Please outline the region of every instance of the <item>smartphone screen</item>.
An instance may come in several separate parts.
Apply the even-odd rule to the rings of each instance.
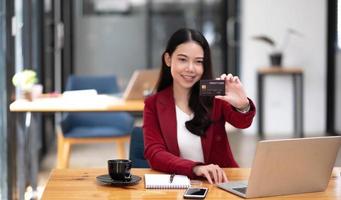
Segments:
[[[208,190],[207,188],[189,188],[185,191],[184,198],[205,198],[206,195]]]

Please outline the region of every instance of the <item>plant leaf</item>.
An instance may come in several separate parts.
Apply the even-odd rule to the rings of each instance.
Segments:
[[[274,40],[267,36],[259,35],[261,36],[254,36],[253,39],[257,40],[262,41],[272,46],[275,46],[275,44]]]

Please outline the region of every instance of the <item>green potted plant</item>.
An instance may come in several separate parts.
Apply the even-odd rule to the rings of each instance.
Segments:
[[[272,48],[271,52],[269,55],[271,66],[279,67],[282,66],[283,51],[284,51],[289,42],[290,37],[291,35],[302,36],[302,34],[297,31],[293,29],[289,28],[286,33],[283,40],[281,45],[277,45],[279,44],[275,42],[275,40],[270,37],[266,35],[257,35],[252,38],[255,40],[260,41],[268,45]]]
[[[32,100],[32,89],[33,87],[38,81],[37,75],[35,71],[27,69],[23,69],[25,70],[18,72],[13,76],[12,81],[13,85],[20,90],[20,93],[25,99]]]

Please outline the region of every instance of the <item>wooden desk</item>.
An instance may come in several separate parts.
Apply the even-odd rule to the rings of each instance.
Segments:
[[[52,171],[44,192],[42,199],[182,199],[184,189],[144,189],[144,180],[142,179],[138,185],[126,187],[117,187],[103,186],[96,182],[96,176],[107,173],[107,169],[60,169]],[[341,199],[341,176],[336,177],[332,177],[326,191],[322,192],[300,194],[274,197],[256,198],[269,200],[278,199],[303,199],[334,200]],[[206,198],[207,199],[244,199],[209,184],[204,180],[201,186],[210,188]],[[229,180],[240,180],[247,179],[249,175],[249,169],[244,168],[236,169],[225,169]],[[146,173],[160,173],[149,169],[132,169],[132,174],[142,177]],[[333,170],[340,172],[340,168],[338,168]]]
[[[36,99],[32,101],[22,100],[17,100],[10,104],[10,111],[18,113],[16,122],[17,128],[15,139],[15,144],[16,148],[12,158],[16,160],[17,169],[15,169],[17,175],[15,180],[13,180],[17,188],[18,199],[23,199],[26,190],[27,182],[36,192],[37,184],[37,177],[39,165],[39,145],[37,141],[39,139],[36,133],[35,135],[32,127],[31,129],[31,119],[37,118],[37,115],[31,113],[42,113],[50,112],[54,113],[59,112],[116,112],[123,111],[137,113],[142,113],[144,108],[144,104],[143,100],[129,101],[125,101],[106,95],[95,95],[97,96],[77,97],[45,97]]]
[[[132,100],[126,101],[113,97],[105,95],[97,95],[95,96],[86,97],[82,98],[58,97],[51,97],[39,98],[32,101],[22,100],[17,100],[10,104],[10,111],[13,112],[110,112],[114,111],[139,112],[143,112],[144,104],[143,100]]]
[[[304,133],[303,126],[304,126],[303,119],[303,98],[304,94],[303,77],[303,69],[295,67],[266,67],[262,68],[259,68],[257,72],[257,83],[258,97],[257,101],[258,115],[259,116],[258,123],[258,133],[260,138],[264,138],[263,117],[263,105],[264,93],[265,93],[263,85],[264,83],[264,77],[268,75],[285,76],[292,76],[293,80],[293,85],[294,99],[293,104],[294,106],[293,111],[294,127],[295,137],[304,137]]]

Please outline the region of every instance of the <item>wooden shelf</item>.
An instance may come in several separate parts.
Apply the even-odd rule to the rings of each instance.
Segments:
[[[264,67],[258,68],[258,73],[265,74],[301,74],[303,73],[303,69],[298,67],[282,67],[275,66],[271,67]]]

